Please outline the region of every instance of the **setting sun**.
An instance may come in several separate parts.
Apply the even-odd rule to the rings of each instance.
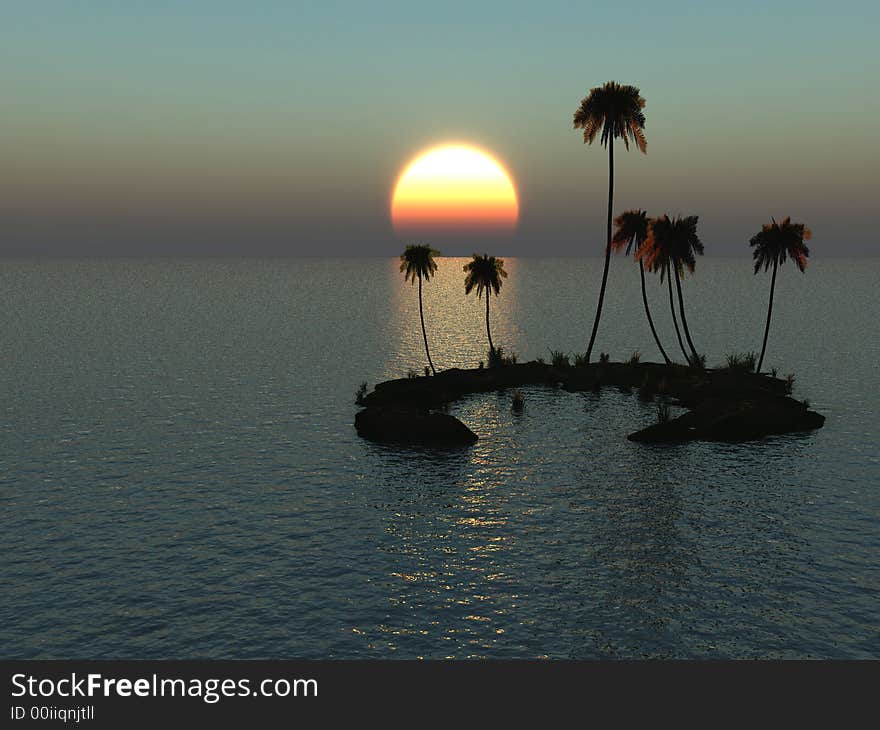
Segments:
[[[518,198],[511,177],[501,164],[487,153],[477,148],[464,145],[453,144],[436,147],[422,153],[409,163],[397,180],[392,196],[391,215],[394,228],[399,232],[439,229],[474,229],[511,230],[516,226],[518,215]]]

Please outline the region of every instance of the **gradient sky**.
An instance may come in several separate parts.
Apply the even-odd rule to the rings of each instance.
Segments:
[[[445,141],[464,141],[484,147],[504,163],[516,180],[521,208],[519,229],[491,246],[498,255],[602,254],[608,153],[571,128],[572,113],[589,88],[610,79],[638,85],[646,99],[648,154],[618,154],[615,210],[641,206],[651,213],[698,214],[707,255],[748,255],[748,239],[769,217],[790,215],[812,227],[814,255],[875,255],[880,144],[878,137],[880,53],[876,39],[880,2],[765,2],[563,3],[465,2],[422,3],[90,1],[1,1],[0,12],[0,255],[394,255],[403,247],[389,220],[389,197],[397,175],[417,151]],[[483,241],[451,240],[440,246],[445,253],[469,253]]]

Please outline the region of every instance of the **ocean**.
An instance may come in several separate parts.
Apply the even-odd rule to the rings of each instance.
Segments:
[[[644,445],[628,442],[625,435],[656,420],[656,407],[616,388],[588,394],[526,387],[524,412],[512,412],[509,392],[472,395],[449,408],[481,437],[473,447],[449,452],[378,445],[359,439],[353,427],[356,388],[424,369],[416,287],[404,283],[396,259],[353,259],[82,260],[4,261],[0,269],[0,384],[0,651],[4,658],[858,658],[880,657],[880,390],[877,385],[880,259],[813,259],[803,276],[790,263],[780,270],[765,368],[794,374],[794,394],[828,417],[824,429],[745,444]],[[521,361],[586,350],[601,273],[602,259],[507,259],[508,280],[491,304],[493,340]],[[760,349],[770,276],[753,274],[749,259],[704,259],[682,285],[693,339],[712,367],[728,354]],[[462,259],[441,258],[437,277],[423,288],[426,325],[436,367],[473,367],[487,356],[483,302],[464,295]],[[637,266],[629,259],[614,259],[595,354],[659,360],[642,308]],[[669,355],[679,355],[665,290],[653,276],[648,287],[655,321]]]

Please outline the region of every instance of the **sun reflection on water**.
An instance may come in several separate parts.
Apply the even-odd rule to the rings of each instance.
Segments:
[[[375,628],[379,636],[370,636],[370,641],[392,649],[398,648],[402,639],[415,633],[429,635],[460,648],[449,656],[462,656],[461,646],[471,647],[465,656],[483,656],[493,648],[495,640],[506,635],[510,611],[517,600],[507,587],[513,578],[505,567],[505,554],[516,546],[516,537],[507,514],[507,496],[501,487],[508,471],[500,468],[490,449],[474,449],[467,453],[435,456],[428,466],[460,472],[451,489],[441,495],[420,495],[416,484],[399,493],[398,508],[387,516],[386,534],[393,539],[383,547],[395,558],[396,567],[387,574],[388,608],[399,621],[388,620]],[[499,428],[498,415],[490,404],[480,404],[481,418],[488,431]]]

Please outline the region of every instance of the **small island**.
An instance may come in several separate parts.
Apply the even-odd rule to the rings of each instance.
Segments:
[[[810,229],[788,217],[767,223],[749,240],[755,274],[772,271],[761,351],[727,356],[726,367],[706,368],[706,357],[696,347],[688,321],[682,283],[687,273],[693,274],[705,248],[698,231],[699,215],[650,215],[643,209],[628,209],[614,217],[614,140],[646,153],[644,100],[638,87],[611,81],[590,90],[573,114],[573,128],[582,131],[584,144],[598,142],[608,150],[609,180],[604,259],[598,300],[586,352],[575,354],[573,363],[565,353],[551,350],[551,363],[540,360],[522,363],[493,341],[489,304],[493,295],[497,298],[508,275],[501,257],[475,253],[463,267],[465,296],[474,293],[485,302],[485,322],[488,347],[487,368],[438,370],[432,358],[423,306],[424,288],[437,273],[439,251],[424,243],[407,245],[399,260],[405,281],[418,286],[419,319],[427,363],[423,378],[411,370],[409,377],[379,383],[371,393],[363,383],[355,401],[364,408],[356,415],[355,426],[360,436],[381,441],[441,445],[469,445],[479,436],[459,420],[443,411],[448,404],[467,394],[539,385],[577,391],[599,391],[604,385],[637,391],[642,400],[657,401],[657,421],[627,435],[631,441],[647,443],[680,443],[694,440],[744,442],[772,435],[812,430],[823,426],[825,418],[791,396],[793,376],[783,379],[763,372],[779,268],[789,259],[803,274],[810,252],[806,243],[812,236]],[[603,309],[612,253],[623,253],[638,264],[642,304],[650,332],[664,363],[642,362],[637,350],[627,362],[611,362],[608,354],[601,352],[598,363],[592,360]],[[657,331],[647,295],[646,274],[658,275],[662,286],[665,281],[673,327],[685,363],[675,363]],[[475,154],[473,150],[450,147],[427,152],[425,158],[442,158],[444,170],[461,169]],[[517,390],[513,394],[511,408],[522,410],[525,396]],[[670,407],[686,408],[686,413],[672,418]],[[394,196],[403,195],[399,184]]]
[[[628,440],[646,443],[678,443],[697,440],[729,442],[749,441],[772,435],[813,430],[823,426],[826,418],[791,396],[792,379],[751,372],[741,367],[702,369],[684,365],[641,362],[634,358],[628,362],[603,362],[577,365],[551,364],[542,362],[512,363],[490,368],[454,369],[439,372],[433,376],[394,379],[377,384],[373,391],[360,393],[356,402],[363,408],[356,416],[355,426],[360,436],[373,440],[403,443],[441,445],[469,445],[479,438],[465,424],[443,411],[447,405],[468,394],[505,390],[534,385],[558,388],[571,392],[596,391],[609,386],[632,391],[640,399],[658,402],[657,422],[628,434]],[[683,406],[688,411],[675,418],[669,417],[669,406]]]

